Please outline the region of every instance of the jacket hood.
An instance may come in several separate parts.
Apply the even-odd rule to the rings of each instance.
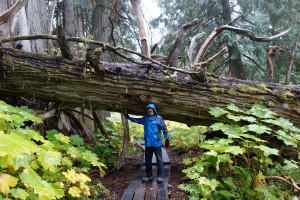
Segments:
[[[148,104],[146,108],[146,113],[148,116],[147,111],[147,110],[149,107],[153,109],[154,111],[154,115],[158,115],[158,113],[155,105],[153,104]]]

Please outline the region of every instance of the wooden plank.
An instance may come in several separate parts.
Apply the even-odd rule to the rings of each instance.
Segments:
[[[162,147],[162,151],[163,163],[166,164],[170,164],[171,163],[167,153],[165,149],[163,148]]]
[[[128,187],[125,191],[123,195],[122,200],[132,200],[134,196],[135,191],[138,186],[141,182],[143,175],[144,177],[145,171],[145,166],[144,166],[140,168],[136,176]]]
[[[158,186],[159,188],[158,197],[157,195],[157,200],[167,200],[168,198],[168,183],[170,174],[171,166],[169,165],[165,165],[164,170],[163,176],[162,179],[163,177],[163,182]]]
[[[146,187],[146,183],[145,182],[141,182],[137,188],[136,189],[134,193],[134,195],[133,200],[144,200],[145,196]]]
[[[156,200],[158,191],[157,184],[157,177],[155,177],[151,184],[151,186],[147,187],[146,193],[145,200]]]

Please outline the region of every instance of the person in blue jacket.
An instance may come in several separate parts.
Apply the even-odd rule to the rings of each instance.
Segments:
[[[145,153],[146,176],[142,179],[145,182],[153,180],[152,169],[152,161],[153,153],[155,154],[157,161],[157,182],[162,182],[163,169],[162,148],[162,131],[165,139],[165,147],[168,148],[169,146],[169,137],[167,129],[163,119],[161,116],[159,116],[156,108],[154,104],[148,104],[146,108],[146,115],[141,118],[135,118],[131,117],[127,114],[124,115],[131,121],[140,124],[144,126]]]

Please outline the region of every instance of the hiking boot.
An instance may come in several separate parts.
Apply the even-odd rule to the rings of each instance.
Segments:
[[[158,177],[157,180],[158,183],[162,183],[163,181],[162,177]]]
[[[154,177],[152,176],[150,177],[145,177],[141,180],[144,182],[147,182],[153,180]]]

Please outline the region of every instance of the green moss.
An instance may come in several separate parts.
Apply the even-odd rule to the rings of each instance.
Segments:
[[[236,96],[238,94],[236,90],[232,88],[227,92],[232,96]]]
[[[292,94],[290,90],[285,90],[287,91],[283,91],[280,96],[280,99],[285,100],[291,100],[294,96],[293,92]]]
[[[262,91],[269,92],[269,93],[272,92],[268,87],[267,89],[267,85],[263,83],[258,84],[254,85],[260,90]]]
[[[238,84],[237,86],[238,90],[240,90],[242,92],[250,94],[257,94],[260,90],[258,89],[254,86],[250,86],[243,84]]]
[[[222,95],[225,91],[225,89],[223,88],[222,88],[213,87],[209,89],[214,93],[222,93]]]

